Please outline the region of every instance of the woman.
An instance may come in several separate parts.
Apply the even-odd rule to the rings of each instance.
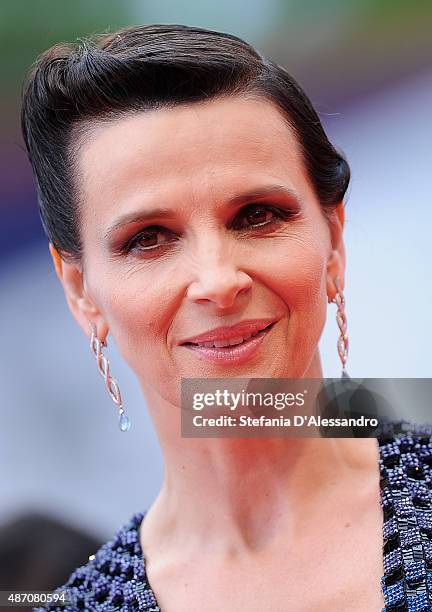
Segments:
[[[165,478],[160,493],[148,511],[137,513],[67,581],[72,603],[47,609],[207,611],[272,610],[352,610],[428,609],[426,492],[420,509],[415,488],[427,477],[430,438],[393,430],[377,438],[184,438],[179,431],[180,385],[182,377],[323,378],[318,346],[329,302],[337,302],[341,328],[340,355],[344,367],[348,349],[343,294],[345,268],[343,199],[349,182],[349,165],[330,143],[308,98],[288,73],[235,36],[181,25],[151,25],[126,29],[75,45],[57,45],[40,56],[24,87],[22,116],[23,134],[37,182],[41,215],[55,267],[74,317],[90,341],[111,396],[119,407],[120,427],[126,431],[130,424],[103,351],[110,331],[122,355],[139,379],[165,458]]]

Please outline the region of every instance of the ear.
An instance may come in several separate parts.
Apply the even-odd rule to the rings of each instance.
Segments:
[[[337,292],[337,288],[334,280],[338,277],[341,290],[343,290],[345,285],[345,269],[346,265],[345,248],[343,238],[343,233],[345,218],[344,204],[341,201],[333,211],[329,219],[329,223],[331,236],[331,252],[327,264],[327,292],[329,304],[335,296]]]
[[[103,316],[86,289],[82,268],[79,264],[65,261],[53,245],[49,242],[49,250],[52,257],[56,273],[63,287],[66,299],[71,312],[73,316],[84,332],[86,336],[90,339],[91,335],[90,322],[96,326],[97,334],[101,341],[105,341],[109,331],[109,329]]]

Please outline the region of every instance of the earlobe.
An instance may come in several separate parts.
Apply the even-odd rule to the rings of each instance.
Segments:
[[[327,294],[329,303],[333,300],[337,292],[337,287],[334,279],[339,279],[340,286],[343,291],[345,282],[344,281],[345,271],[344,260],[339,250],[337,249],[333,249],[327,263]]]
[[[108,333],[108,328],[99,310],[84,286],[83,272],[78,264],[64,261],[55,247],[50,242],[49,249],[53,260],[56,273],[63,287],[67,303],[72,314],[88,338],[91,336],[90,321],[96,326],[100,339],[104,341]]]

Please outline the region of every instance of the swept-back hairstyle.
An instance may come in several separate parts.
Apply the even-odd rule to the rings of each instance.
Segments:
[[[308,175],[324,213],[328,213],[343,200],[350,178],[349,166],[341,153],[329,142],[318,116],[306,94],[283,67],[266,58],[249,44],[233,35],[185,25],[155,24],[126,28],[115,32],[78,40],[76,44],[64,43],[55,45],[39,56],[24,83],[21,118],[23,136],[37,184],[39,212],[46,236],[63,257],[81,263],[83,252],[80,229],[80,210],[78,177],[74,171],[79,140],[93,124],[130,113],[208,100],[220,96],[253,94],[276,104],[298,138]]]

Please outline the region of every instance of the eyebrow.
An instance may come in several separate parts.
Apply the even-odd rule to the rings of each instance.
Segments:
[[[294,190],[280,184],[276,184],[250,190],[228,199],[227,204],[230,206],[238,206],[247,202],[259,200],[270,195],[281,195],[289,198],[300,207],[302,203],[299,194]],[[128,213],[119,217],[107,230],[104,234],[104,240],[109,241],[117,230],[126,225],[156,218],[168,218],[172,217],[175,211],[171,208],[165,207],[157,207],[155,208]]]

